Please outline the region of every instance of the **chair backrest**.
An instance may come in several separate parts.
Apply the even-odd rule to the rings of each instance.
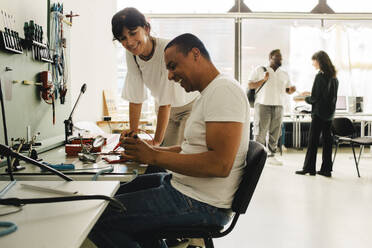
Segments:
[[[264,148],[261,144],[255,141],[250,141],[249,148],[246,159],[246,167],[245,165],[243,176],[237,191],[236,191],[232,205],[232,211],[236,213],[243,214],[245,213],[247,209],[254,192],[267,158],[267,153]]]
[[[352,121],[348,118],[344,117],[340,117],[338,118],[334,118],[333,122],[332,123],[332,131],[334,135],[346,137],[348,136],[352,136],[354,134],[355,130]]]

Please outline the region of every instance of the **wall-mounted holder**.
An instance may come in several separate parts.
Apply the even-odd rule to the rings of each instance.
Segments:
[[[25,22],[24,25],[24,30],[25,38],[22,43],[23,48],[27,49],[28,50],[32,50],[32,55],[34,60],[36,60],[44,62],[53,63],[53,60],[50,54],[49,46],[48,45],[43,43],[43,31],[42,26],[41,26],[37,24],[32,20],[28,21],[30,22]]]
[[[32,52],[33,59],[36,60],[44,62],[53,63],[53,61],[51,57],[49,48],[47,44],[44,44],[33,40],[26,39],[22,41],[22,47],[23,45],[24,49],[31,50]]]
[[[23,53],[23,49],[21,43],[22,39],[19,37],[18,32],[6,28],[5,31],[0,31],[0,38],[1,48],[6,51],[9,52],[13,53],[22,54]]]

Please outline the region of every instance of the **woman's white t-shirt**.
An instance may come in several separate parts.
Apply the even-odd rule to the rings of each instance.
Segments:
[[[142,60],[138,55],[135,62],[134,55],[127,51],[126,50],[127,73],[124,87],[122,93],[122,97],[132,103],[142,103],[147,99],[146,86],[150,91],[152,96],[154,97],[156,105],[161,106],[166,105],[170,105],[173,107],[178,107],[186,105],[195,99],[200,94],[197,92],[187,93],[178,83],[168,80],[168,71],[167,71],[164,59],[164,49],[169,41],[165,39],[155,38],[155,50],[151,59],[147,61]],[[137,67],[136,60],[138,64]]]
[[[225,178],[202,178],[183,175],[178,173],[172,172],[172,186],[182,193],[190,197],[205,203],[221,208],[230,208],[231,206],[234,194],[241,180],[242,175],[249,143],[249,107],[246,95],[238,82],[229,76],[220,74],[201,92],[200,97],[195,100],[192,111],[189,118],[186,123],[185,132],[185,139],[181,146],[182,150],[181,153],[187,154],[202,153],[208,151],[206,140],[206,122],[238,122],[243,123],[243,127],[240,145],[232,168],[229,176]]]

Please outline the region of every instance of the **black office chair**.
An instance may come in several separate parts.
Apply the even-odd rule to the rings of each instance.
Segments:
[[[229,227],[225,231],[223,226],[206,226],[192,227],[184,226],[165,228],[158,230],[148,230],[148,232],[142,232],[136,235],[139,241],[142,237],[146,237],[151,240],[189,238],[203,238],[206,248],[214,248],[212,238],[217,238],[225,236],[232,231],[240,215],[245,213],[247,209],[254,192],[267,158],[267,154],[262,145],[254,141],[250,141],[249,148],[246,159],[247,165],[244,170],[243,178],[235,194],[232,205],[232,210],[235,214]]]
[[[343,117],[339,118],[335,118],[332,123],[332,131],[334,136],[334,140],[336,144],[335,151],[332,163],[332,167],[333,166],[339,145],[340,144],[346,143],[351,145],[354,157],[358,177],[360,177],[359,167],[358,167],[360,159],[364,146],[368,145],[372,145],[372,137],[370,136],[359,137],[353,138],[355,131],[352,121],[350,119]],[[356,157],[355,148],[356,144],[357,145],[361,146],[360,149],[358,158]]]

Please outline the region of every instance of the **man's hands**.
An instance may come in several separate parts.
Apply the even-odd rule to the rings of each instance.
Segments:
[[[145,141],[140,139],[137,135],[130,137],[124,137],[121,141],[122,146],[125,150],[122,154],[123,157],[129,159],[146,164],[154,164],[156,151]]]
[[[292,87],[286,88],[286,92],[289,94],[291,94],[295,92],[296,91],[296,87],[294,86],[290,86]]]
[[[129,137],[133,137],[133,136],[138,134],[138,131],[130,130],[126,130],[122,131],[122,132],[120,136],[120,141],[122,141],[125,139],[123,138]]]
[[[266,72],[263,79],[255,82],[251,81],[248,84],[249,89],[256,89],[260,87],[268,80],[269,76],[269,72]]]

